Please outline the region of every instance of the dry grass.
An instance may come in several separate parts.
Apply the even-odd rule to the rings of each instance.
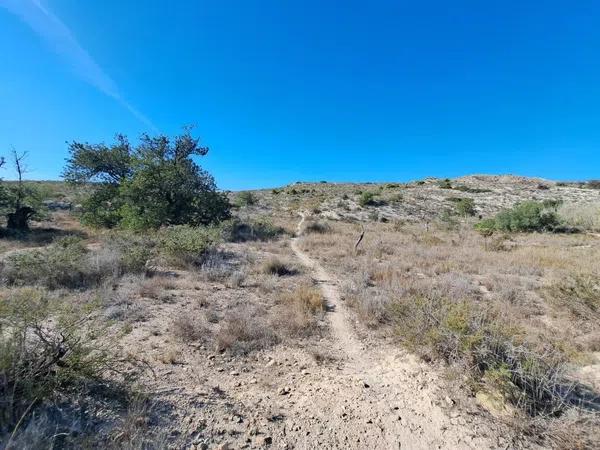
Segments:
[[[158,275],[152,276],[154,277],[144,279],[139,285],[138,294],[142,297],[152,299],[161,299],[166,290],[173,290],[177,288],[177,284],[173,277]]]
[[[550,441],[564,437],[573,423],[566,426],[570,402],[580,394],[575,367],[585,361],[593,361],[593,352],[600,341],[597,324],[600,270],[600,240],[583,235],[517,234],[496,236],[494,241],[475,233],[468,221],[451,229],[442,224],[415,224],[371,223],[367,225],[364,239],[357,252],[353,249],[360,230],[355,224],[334,222],[328,235],[310,234],[302,237],[301,246],[340,278],[343,296],[361,323],[379,333],[395,330],[397,338],[411,349],[429,359],[445,361],[451,365],[461,367],[461,374],[470,373],[476,382],[470,389],[499,389],[505,401],[514,403],[528,416],[554,414],[563,418],[551,420],[552,428],[542,433]],[[585,424],[591,417],[587,411],[577,423],[583,442],[592,430]],[[529,424],[528,432],[533,432],[537,420],[522,418],[522,424]]]
[[[209,339],[211,334],[211,330],[208,324],[208,320],[203,315],[197,314],[192,314],[189,312],[180,312],[172,322],[170,327],[175,337],[182,342],[194,342],[205,341]]]
[[[290,264],[283,261],[277,257],[270,257],[261,265],[261,272],[266,274],[273,275],[281,277],[282,276],[292,275],[297,274],[298,270],[290,265]]]
[[[322,318],[327,306],[326,301],[319,290],[313,286],[303,285],[281,295],[280,303],[277,314],[273,321],[276,328],[283,334],[290,336],[308,336],[314,333],[318,330],[318,321]]]
[[[220,351],[229,350],[233,353],[244,354],[257,350],[268,347],[277,343],[279,339],[275,332],[266,321],[264,312],[248,306],[239,308],[227,314],[220,323],[214,338],[216,347]]]

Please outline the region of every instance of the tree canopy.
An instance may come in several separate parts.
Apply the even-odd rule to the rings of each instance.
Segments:
[[[205,156],[209,148],[200,146],[197,138],[192,137],[188,129],[182,134],[172,139],[162,135],[154,137],[143,135],[137,146],[133,147],[125,136],[117,135],[115,143],[111,145],[71,142],[70,153],[63,175],[66,181],[74,183],[97,183],[97,189],[83,205],[83,221],[91,225],[109,227],[119,226],[136,229],[157,228],[164,225],[203,225],[218,222],[229,217],[229,202],[224,193],[218,191],[213,177],[196,163],[193,158]]]

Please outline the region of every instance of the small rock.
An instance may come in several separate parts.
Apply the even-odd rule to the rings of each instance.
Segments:
[[[283,387],[279,389],[278,393],[281,395],[286,395],[290,393],[291,392],[291,388],[287,387]]]
[[[272,359],[264,366],[267,367],[271,367],[275,364],[275,360],[273,359]]]
[[[260,447],[263,447],[268,446],[272,444],[272,437],[270,436],[258,436],[256,439],[256,445]]]
[[[232,450],[232,448],[229,443],[225,442],[226,443],[220,444],[217,448],[216,446],[216,450]]]
[[[240,373],[234,370],[230,372],[229,375],[234,376],[238,376],[239,374]]]
[[[303,370],[301,373],[303,374],[301,375],[308,375],[311,373],[307,370]]]

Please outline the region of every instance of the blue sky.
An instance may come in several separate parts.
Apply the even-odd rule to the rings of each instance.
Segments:
[[[301,180],[360,181],[399,181],[431,176],[449,177],[475,173],[511,173],[561,179],[600,178],[600,1],[438,1],[216,0],[212,1],[116,0],[0,0],[0,155],[13,148],[29,152],[30,178],[58,179],[67,153],[66,141],[110,142],[117,131],[134,138],[144,131],[174,134],[190,123],[211,151],[200,163],[213,173],[221,189],[235,189],[274,186]]]

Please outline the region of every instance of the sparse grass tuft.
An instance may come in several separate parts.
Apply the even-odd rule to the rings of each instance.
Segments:
[[[317,322],[326,309],[326,302],[320,291],[316,288],[312,286],[300,286],[292,291],[284,294],[281,297],[280,311],[275,322],[276,326],[282,333],[294,336],[306,336],[315,332],[317,328]]]
[[[331,232],[331,227],[329,224],[322,222],[308,222],[304,227],[301,234],[309,234],[314,233],[319,234],[323,234]]]
[[[271,346],[277,343],[279,339],[275,332],[264,319],[264,312],[256,310],[250,307],[243,307],[228,313],[219,324],[219,328],[215,336],[215,343],[218,350],[229,350],[235,353],[246,354],[254,350],[257,350]]]
[[[293,275],[297,273],[297,270],[291,267],[286,263],[282,261],[276,257],[270,257],[262,264],[261,271],[266,274],[272,275],[281,276]]]

